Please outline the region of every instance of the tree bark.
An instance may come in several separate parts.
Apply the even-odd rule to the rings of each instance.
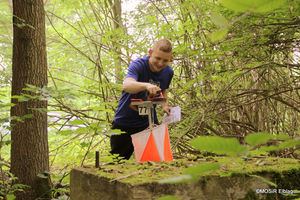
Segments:
[[[111,7],[112,11],[113,28],[117,33],[118,29],[119,29],[123,27],[122,24],[122,9],[121,0],[109,0],[109,3]],[[115,63],[114,71],[117,85],[118,84],[122,84],[123,80],[122,74],[119,72],[122,72],[121,61],[120,55],[118,55],[114,60],[114,65]],[[121,43],[121,41],[118,35],[117,36],[112,38],[112,44],[114,51],[115,49],[116,54],[121,51],[119,43]]]
[[[27,200],[38,199],[42,197],[47,197],[40,190],[41,177],[36,175],[49,171],[48,131],[47,133],[47,113],[38,111],[35,108],[47,109],[47,101],[43,100],[33,99],[24,102],[20,102],[16,99],[12,97],[12,103],[17,104],[11,108],[12,126],[11,138],[12,142],[11,147],[11,172],[17,177],[19,183],[30,186],[30,188],[25,190],[25,193],[17,193],[17,199]],[[45,25],[45,14],[43,0],[13,0],[13,44],[12,85],[12,96],[24,94],[35,95],[33,92],[23,90],[27,84],[33,85],[42,88],[47,85],[47,61],[46,48]],[[29,116],[29,118],[23,120],[22,122],[16,119],[24,116]]]

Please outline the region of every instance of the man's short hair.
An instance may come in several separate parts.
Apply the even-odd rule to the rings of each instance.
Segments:
[[[167,53],[172,52],[172,45],[170,41],[166,39],[161,39],[154,43],[152,50],[153,49],[154,52],[156,49],[160,49],[159,50]]]

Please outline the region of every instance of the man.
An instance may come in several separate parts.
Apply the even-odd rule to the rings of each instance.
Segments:
[[[137,110],[130,108],[131,99],[147,99],[147,95],[154,96],[161,90],[163,95],[167,100],[167,92],[174,73],[172,68],[168,65],[172,58],[172,47],[171,42],[165,39],[162,39],[157,41],[149,52],[149,56],[137,59],[130,64],[126,77],[123,83],[123,90],[121,99],[120,99],[118,108],[112,125],[112,129],[119,129],[125,132],[124,134],[111,136],[111,154],[119,154],[119,156],[128,160],[133,153],[134,149],[130,135],[145,130],[149,125],[148,116],[140,116]],[[170,112],[170,108],[166,102],[162,106],[163,109],[169,116]],[[154,109],[154,122],[158,124],[155,108]]]

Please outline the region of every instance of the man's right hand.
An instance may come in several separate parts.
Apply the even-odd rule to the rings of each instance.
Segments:
[[[131,94],[138,94],[136,93],[141,92],[146,90],[148,91],[150,95],[156,95],[158,91],[162,91],[160,90],[162,89],[157,86],[150,83],[144,82],[138,82],[134,79],[130,77],[129,77],[125,79],[123,83],[123,90]]]
[[[146,90],[148,91],[150,95],[155,95],[160,91],[162,91],[160,90],[162,89],[157,86],[150,83],[149,82],[146,86]]]

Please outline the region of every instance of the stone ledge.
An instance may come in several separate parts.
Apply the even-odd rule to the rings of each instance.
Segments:
[[[270,189],[270,186],[266,182],[259,178],[250,176],[246,174],[234,174],[230,176],[223,177],[210,175],[201,177],[202,178],[196,181],[176,184],[160,183],[156,181],[137,182],[133,183],[119,181],[117,180],[112,182],[113,178],[109,178],[97,173],[97,169],[75,168],[71,171],[70,179],[71,195],[71,200],[148,200],[153,200],[166,195],[173,195],[183,200],[203,200],[256,199],[291,199],[278,193],[279,190],[261,190],[262,193],[256,193],[256,189]],[[292,169],[292,172],[283,172],[280,174],[277,172],[259,172],[258,174],[270,180],[282,183],[281,185],[289,185],[289,188],[281,188],[287,190],[300,189],[300,183],[296,180],[300,180],[300,168],[296,169]],[[289,183],[292,177],[296,182],[294,183]],[[269,195],[265,193],[269,191]]]

